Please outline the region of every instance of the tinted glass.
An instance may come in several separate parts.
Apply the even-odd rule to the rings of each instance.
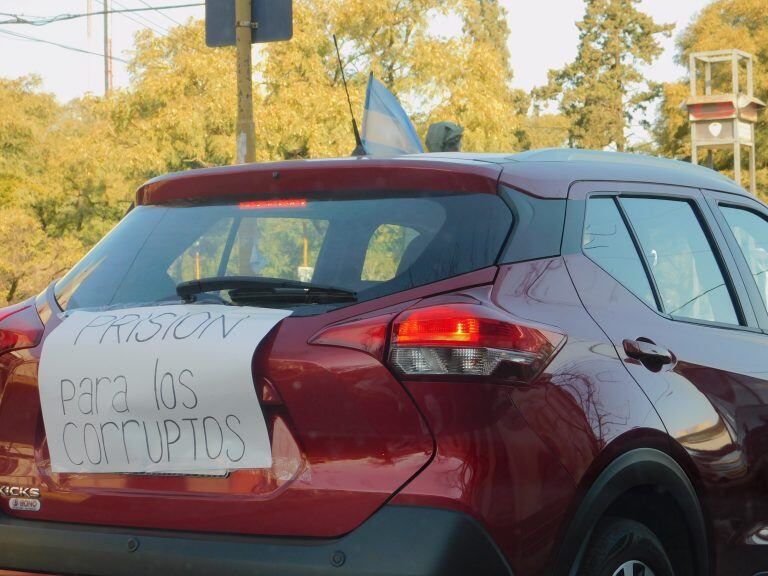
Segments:
[[[587,204],[583,242],[583,251],[587,256],[627,288],[653,308],[657,308],[647,275],[627,229],[613,198],[592,198]]]
[[[756,213],[746,209],[731,207],[720,207],[749,266],[763,300],[764,304],[768,305],[768,222],[761,216]]]
[[[621,202],[637,235],[639,243],[658,287],[665,312],[673,316],[729,324],[738,324],[736,312],[724,277],[710,244],[690,203],[685,201],[645,198],[621,198]]]
[[[55,286],[58,302],[65,308],[96,308],[178,301],[175,288],[180,282],[202,278],[240,276],[278,278],[333,286],[358,293],[358,300],[370,299],[493,265],[510,229],[513,216],[500,197],[483,194],[419,194],[405,197],[323,198],[285,202],[255,201],[238,204],[143,206],[134,210]],[[215,296],[227,301],[225,292]]]
[[[408,250],[409,246],[419,237],[418,231],[408,227],[389,224],[384,224],[379,227],[373,235],[368,246],[362,274],[362,280],[387,281],[396,276],[407,250],[413,258],[418,255],[414,252],[422,242]]]

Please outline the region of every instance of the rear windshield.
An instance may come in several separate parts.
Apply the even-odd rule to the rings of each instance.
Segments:
[[[180,301],[175,288],[180,283],[199,279],[240,277],[277,279],[338,288],[354,293],[358,302],[416,287],[495,264],[512,224],[511,212],[500,197],[484,194],[415,194],[404,197],[330,198],[263,200],[224,204],[143,206],[134,209],[56,285],[55,295],[62,309],[103,308]],[[226,289],[205,297],[232,304]],[[294,307],[281,301],[280,308]]]

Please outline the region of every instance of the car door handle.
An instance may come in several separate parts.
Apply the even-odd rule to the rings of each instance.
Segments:
[[[664,365],[673,363],[673,354],[667,349],[652,342],[644,340],[636,340],[624,339],[623,344],[624,350],[629,357],[642,361],[658,363]]]

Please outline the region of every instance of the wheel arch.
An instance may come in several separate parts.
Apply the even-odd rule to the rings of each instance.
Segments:
[[[657,491],[660,499],[665,497],[675,504],[681,513],[690,545],[694,569],[691,573],[700,576],[710,575],[710,560],[707,525],[702,507],[695,487],[683,468],[673,457],[660,449],[643,447],[632,449],[614,458],[587,487],[570,515],[561,537],[553,572],[553,576],[575,576],[593,530],[597,523],[625,500],[639,499],[644,491],[651,489]]]

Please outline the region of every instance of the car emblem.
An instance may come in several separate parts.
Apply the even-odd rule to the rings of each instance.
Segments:
[[[32,512],[36,512],[40,510],[41,506],[41,502],[39,499],[23,498],[11,498],[9,501],[9,507],[13,510]]]
[[[0,497],[7,498],[15,498],[38,499],[40,496],[40,488],[34,487],[15,486],[9,485],[0,485]]]

